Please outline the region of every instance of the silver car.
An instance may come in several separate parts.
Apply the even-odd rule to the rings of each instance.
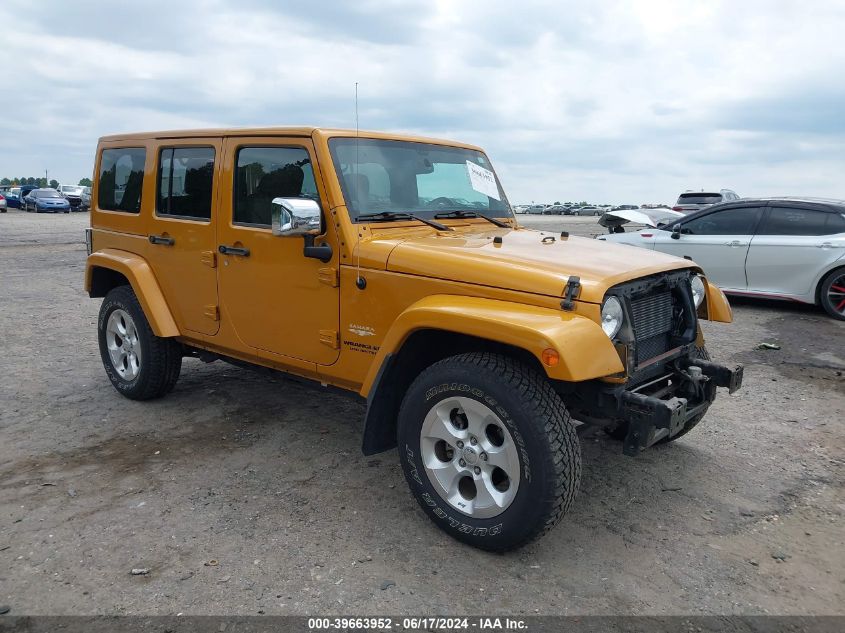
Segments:
[[[82,199],[83,187],[76,185],[61,185],[58,192],[69,202],[72,211],[79,211],[83,209],[82,204]]]
[[[745,199],[712,207],[691,215],[678,217],[663,225],[638,231],[602,235],[597,239],[647,248],[691,259],[702,267],[709,279],[727,293],[789,300],[820,305],[834,318],[845,320],[845,201],[807,198],[771,198],[767,199]]]

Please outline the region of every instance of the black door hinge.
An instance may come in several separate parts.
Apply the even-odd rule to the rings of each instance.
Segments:
[[[564,289],[564,298],[561,302],[561,307],[563,310],[570,311],[574,309],[574,301],[577,297],[581,288],[580,277],[576,276],[570,276]]]

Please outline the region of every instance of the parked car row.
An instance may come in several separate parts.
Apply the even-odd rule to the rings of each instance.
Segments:
[[[595,216],[600,216],[609,211],[626,210],[631,210],[643,208],[653,209],[660,208],[670,208],[666,205],[658,204],[628,205],[621,205],[613,206],[608,204],[592,205],[585,205],[570,203],[556,203],[549,205],[545,204],[517,205],[513,207],[514,213],[521,214],[560,215]]]
[[[514,212],[518,214],[564,215],[587,215],[600,216],[607,210],[611,209],[611,205],[578,205],[570,203],[546,205],[542,204],[526,205],[518,205],[513,208]]]
[[[59,189],[47,188],[40,188],[34,185],[21,185],[12,187],[4,187],[0,192],[0,212],[5,212],[9,208],[22,209],[29,212],[59,212],[84,211],[90,209],[91,197],[91,188],[74,185],[61,185]]]

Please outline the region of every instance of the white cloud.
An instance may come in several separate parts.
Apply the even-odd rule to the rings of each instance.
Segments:
[[[247,0],[234,4],[221,2],[139,3],[126,8],[99,1],[55,2],[33,14],[26,0],[8,0],[0,10],[0,21],[11,25],[0,53],[17,86],[4,99],[0,130],[0,175],[36,175],[46,170],[69,181],[90,174],[97,136],[119,131],[222,125],[285,124],[354,125],[353,82],[360,82],[362,128],[407,130],[468,141],[487,147],[514,201],[572,199],[614,202],[670,202],[683,189],[731,187],[742,195],[807,194],[845,197],[840,176],[843,170],[845,92],[835,85],[845,61],[845,10],[837,0],[817,0],[809,12],[806,2],[749,0],[745,2],[676,0],[589,2],[407,2],[311,3]]]

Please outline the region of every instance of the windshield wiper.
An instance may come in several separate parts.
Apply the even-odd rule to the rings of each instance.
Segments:
[[[403,220],[408,219],[415,220],[441,231],[452,231],[453,229],[440,223],[406,212],[383,211],[378,213],[363,214],[356,216],[356,221],[363,220],[389,221],[394,220]]]
[[[448,218],[455,219],[465,219],[482,218],[499,227],[506,228],[511,228],[510,225],[497,219],[471,211],[454,210],[454,211],[436,214],[434,217],[440,219],[444,219]]]

